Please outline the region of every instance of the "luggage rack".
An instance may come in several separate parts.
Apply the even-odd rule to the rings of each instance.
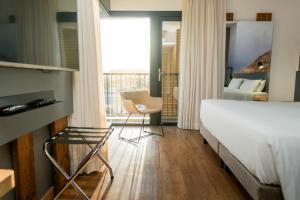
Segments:
[[[112,169],[106,160],[98,153],[107,141],[114,129],[112,128],[102,128],[80,127],[68,127],[57,135],[51,138],[44,142],[44,152],[48,158],[60,174],[64,176],[66,180],[64,187],[57,193],[54,199],[57,199],[71,184],[84,198],[84,199],[88,200],[90,199],[85,193],[75,182],[76,177],[80,174],[94,156],[97,156],[109,170],[111,178],[112,180],[114,177]],[[81,145],[88,145],[91,149],[89,153],[83,158],[73,175],[69,175],[51,155],[48,150],[49,144],[58,144]]]

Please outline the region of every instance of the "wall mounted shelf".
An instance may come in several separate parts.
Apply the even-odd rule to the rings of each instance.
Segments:
[[[53,71],[67,71],[72,72],[79,71],[79,69],[65,68],[61,67],[47,66],[40,65],[28,64],[19,63],[7,62],[0,61],[0,67],[18,68],[25,69],[34,69],[38,70]]]
[[[16,113],[5,115],[0,115],[0,118],[6,118],[13,117],[20,114],[31,111],[45,107],[55,104],[60,103],[62,102],[57,101],[55,102],[54,103],[39,107],[33,108],[27,108],[24,110]]]
[[[32,131],[40,127],[46,126],[52,122],[65,116],[66,115],[64,110],[65,104],[64,102],[57,102],[57,103],[42,107],[30,110],[9,116],[0,117],[0,145],[8,143],[20,137],[24,134]]]

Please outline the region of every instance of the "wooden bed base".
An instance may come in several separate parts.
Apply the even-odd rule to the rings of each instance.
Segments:
[[[249,172],[246,167],[242,165],[240,161],[231,154],[226,147],[222,144],[203,126],[200,127],[200,132],[204,138],[204,143],[207,142],[214,150],[219,156],[222,161],[228,167],[238,180],[245,189],[254,200],[270,200],[268,199],[277,200],[282,200],[284,199],[282,194],[281,187],[277,185],[267,185],[260,183],[258,179]]]

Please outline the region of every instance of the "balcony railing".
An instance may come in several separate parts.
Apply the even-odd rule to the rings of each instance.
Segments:
[[[104,86],[105,90],[106,110],[107,118],[114,123],[122,122],[127,118],[128,114],[123,107],[122,100],[119,92],[126,91],[131,91],[145,89],[149,89],[149,84],[150,82],[149,77],[149,73],[104,73],[104,81],[105,85]],[[140,120],[140,116],[135,117],[131,118],[135,120]]]
[[[104,73],[105,92],[106,108],[106,112],[108,120],[110,120],[114,123],[120,123],[124,122],[128,114],[123,107],[121,98],[120,93],[122,91],[131,91],[145,89],[149,90],[149,86],[150,82],[149,78],[149,73]],[[178,78],[178,74],[162,74],[162,93],[163,101],[162,120],[171,121],[177,121],[177,92]],[[133,117],[131,122],[137,122],[141,120],[141,116]]]

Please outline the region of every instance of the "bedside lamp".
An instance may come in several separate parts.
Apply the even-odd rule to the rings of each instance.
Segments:
[[[257,65],[257,69],[259,70],[263,70],[265,67],[263,63],[262,62],[258,62]]]

